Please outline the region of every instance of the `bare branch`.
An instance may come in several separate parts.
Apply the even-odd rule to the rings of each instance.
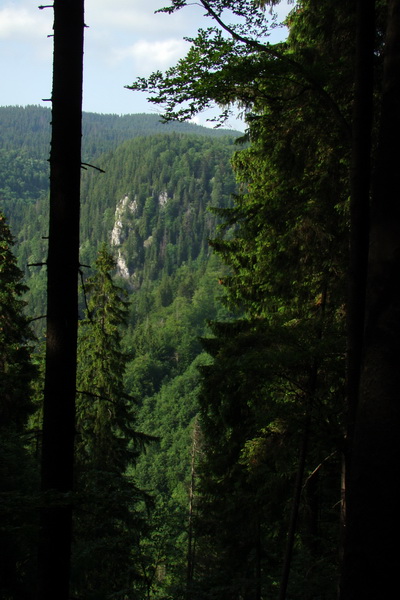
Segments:
[[[94,169],[102,173],[104,173],[106,172],[102,169],[98,167],[88,163],[82,162],[80,166],[86,170],[85,167],[89,167]]]

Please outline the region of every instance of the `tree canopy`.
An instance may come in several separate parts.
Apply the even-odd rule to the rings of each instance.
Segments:
[[[391,571],[379,557],[379,569],[370,571],[364,566],[375,561],[374,544],[392,547],[390,527],[372,526],[374,505],[368,498],[369,480],[382,511],[394,493],[386,465],[389,453],[398,454],[392,434],[399,423],[393,391],[397,386],[396,373],[384,349],[385,340],[390,346],[387,318],[394,327],[395,300],[382,309],[383,295],[394,267],[397,244],[386,246],[383,230],[391,241],[399,219],[392,203],[397,170],[393,166],[394,154],[390,151],[397,133],[397,116],[389,117],[398,97],[398,78],[394,74],[399,34],[397,1],[365,3],[298,1],[287,19],[289,34],[285,42],[269,45],[266,3],[199,0],[212,24],[192,38],[188,55],[169,70],[138,79],[130,88],[148,92],[150,101],[163,106],[165,119],[187,119],[215,102],[221,107],[220,123],[235,103],[244,109],[250,148],[235,154],[233,164],[242,189],[232,209],[222,210],[230,236],[216,238],[212,244],[232,270],[224,280],[228,307],[244,312],[245,323],[259,331],[262,339],[280,341],[273,357],[278,363],[263,379],[268,386],[283,376],[288,355],[293,361],[290,382],[280,383],[282,420],[293,384],[303,391],[296,395],[296,405],[304,415],[302,448],[307,448],[306,458],[299,459],[300,479],[305,477],[304,467],[321,442],[311,447],[312,430],[324,428],[314,421],[317,404],[330,423],[333,445],[326,449],[327,457],[346,448],[349,511],[345,518],[349,534],[345,542],[343,597],[351,597],[353,586],[361,585],[369,598],[378,594],[383,576]],[[203,481],[203,516],[207,521],[212,495],[208,489],[215,468],[215,498],[220,493],[235,498],[238,517],[243,496],[239,492],[239,472],[233,469],[239,458],[227,458],[237,488],[224,492],[222,473],[216,467],[233,447],[234,434],[243,435],[237,447],[244,453],[251,445],[251,429],[244,433],[243,423],[253,424],[256,413],[249,390],[237,408],[237,421],[232,421],[238,386],[228,392],[233,367],[222,350],[228,330],[215,326],[216,342],[206,342],[215,362],[204,374],[203,427],[207,449],[218,439],[221,447],[205,450]],[[305,543],[308,535],[298,527],[299,502],[293,504],[280,597],[285,597],[287,586],[286,576],[296,533],[297,544]],[[244,364],[247,348],[240,328],[229,331]],[[256,596],[263,595],[262,559],[252,567]],[[225,389],[217,387],[212,374],[226,364]],[[261,394],[266,428],[272,399],[265,389]],[[243,598],[249,571],[243,570],[235,594]],[[186,8],[187,2],[178,0],[162,10],[167,13]],[[242,381],[251,373],[250,391],[254,386],[254,374],[249,366],[243,370]],[[265,561],[268,534],[263,534],[260,551]],[[220,548],[221,558],[236,542],[232,539]],[[374,457],[366,447],[375,430]],[[358,536],[362,529],[365,550],[360,551]],[[369,470],[367,456],[374,461],[376,476]],[[391,564],[393,551],[386,552],[386,565]],[[378,371],[372,367],[373,355],[380,366]],[[305,346],[301,343],[302,331],[307,332]],[[223,430],[230,442],[223,447]],[[337,349],[325,356],[323,348]],[[215,521],[225,522],[221,511]],[[224,568],[229,569],[230,560],[225,558]],[[267,352],[262,364],[270,364]],[[337,416],[334,425],[328,414]]]

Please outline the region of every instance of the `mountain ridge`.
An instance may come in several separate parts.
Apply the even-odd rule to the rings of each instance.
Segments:
[[[243,135],[241,131],[219,128],[208,128],[194,123],[184,122],[173,122],[163,123],[159,115],[144,113],[135,113],[124,115],[83,112],[82,119],[82,155],[84,159],[89,159],[111,149],[123,141],[138,136],[153,133],[168,133],[174,131],[214,137],[239,137]],[[49,151],[50,137],[51,109],[37,105],[28,105],[23,107],[15,106],[0,106],[0,121],[2,125],[2,130],[0,134],[0,149],[30,148],[35,157],[47,158],[45,154]],[[28,142],[31,135],[35,135],[36,142],[34,146]],[[94,153],[93,139],[98,143]]]

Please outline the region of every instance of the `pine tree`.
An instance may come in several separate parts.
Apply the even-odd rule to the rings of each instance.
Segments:
[[[29,345],[33,338],[24,309],[26,304],[22,297],[27,289],[22,280],[23,275],[17,265],[12,252],[13,240],[4,216],[0,213],[0,276],[0,364],[1,368],[0,389],[1,404],[0,409],[0,421],[3,426],[13,426],[20,432],[26,422],[27,416],[31,410],[30,385],[34,372],[30,357],[31,350]]]
[[[341,434],[337,419],[337,393],[333,376],[343,380],[339,362],[334,356],[341,347],[340,338],[335,352],[332,333],[329,339],[318,339],[311,320],[285,321],[284,314],[280,320],[255,319],[213,324],[214,338],[204,340],[205,346],[214,359],[212,365],[203,367],[203,384],[199,399],[204,449],[200,472],[197,527],[197,570],[195,584],[214,590],[223,589],[232,597],[258,598],[276,593],[281,575],[293,502],[300,481],[302,493],[301,511],[297,505],[296,551],[292,576],[309,594],[322,579],[326,595],[332,589],[337,565],[335,558],[335,534],[338,530],[338,509],[332,510],[332,499],[340,495],[336,486],[340,469],[337,450]],[[315,471],[321,476],[316,497],[319,503],[318,512],[310,500],[309,491],[317,477],[306,477]],[[320,544],[324,537],[323,556]],[[302,580],[302,572],[310,575]],[[326,468],[321,467],[327,457]]]
[[[13,240],[4,216],[0,212],[0,409],[0,520],[1,524],[0,541],[2,556],[0,563],[0,597],[11,599],[31,598],[34,586],[33,569],[35,565],[33,543],[33,536],[35,519],[32,513],[32,496],[37,482],[34,478],[37,474],[34,463],[26,449],[25,429],[27,418],[33,409],[31,401],[31,383],[35,375],[35,368],[31,360],[33,336],[29,327],[28,320],[24,313],[25,303],[22,297],[27,288],[22,281],[22,273],[17,266],[15,257],[12,252]]]
[[[125,292],[113,282],[112,273],[115,269],[115,261],[103,245],[96,262],[96,273],[88,279],[85,288],[87,299],[87,318],[80,322],[78,362],[77,431],[76,449],[76,488],[79,500],[76,513],[75,532],[73,586],[77,595],[89,598],[105,598],[112,594],[121,593],[127,598],[134,598],[134,587],[139,584],[139,536],[143,523],[137,507],[145,501],[145,496],[137,487],[132,476],[127,473],[134,464],[146,437],[134,431],[133,400],[125,392],[123,378],[128,356],[121,348],[122,326],[126,324],[128,305]]]

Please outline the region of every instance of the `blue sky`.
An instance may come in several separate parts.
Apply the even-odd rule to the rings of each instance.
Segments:
[[[145,76],[158,69],[163,70],[176,63],[178,59],[186,54],[189,44],[183,40],[184,36],[194,35],[198,28],[208,26],[211,20],[204,20],[202,9],[195,3],[172,15],[153,13],[167,4],[167,0],[85,0],[85,21],[88,27],[85,31],[84,84],[84,111],[123,114],[146,112],[155,113],[159,109],[146,101],[145,94],[126,90],[124,86],[133,82],[136,76]],[[41,100],[51,96],[52,62],[52,37],[46,37],[52,33],[53,13],[51,9],[39,10],[38,5],[48,3],[41,0],[0,0],[0,105],[25,105],[30,104],[49,105]],[[200,115],[196,121],[206,125],[206,115]],[[282,11],[287,10],[283,1]],[[237,123],[232,121],[231,125],[236,127]]]

